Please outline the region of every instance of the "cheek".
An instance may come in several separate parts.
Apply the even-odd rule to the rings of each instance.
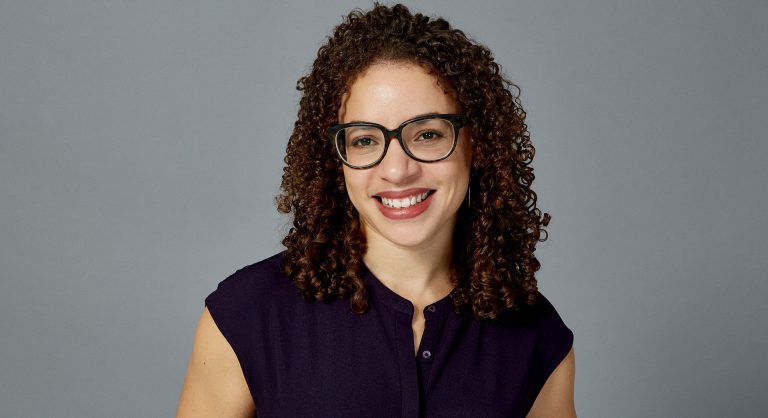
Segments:
[[[345,166],[343,170],[344,177],[347,194],[354,206],[358,207],[358,201],[363,198],[361,197],[366,195],[365,184],[366,183],[364,174],[358,170],[351,169]]]

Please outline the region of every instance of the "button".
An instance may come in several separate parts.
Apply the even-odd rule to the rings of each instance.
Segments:
[[[422,357],[425,359],[429,359],[431,356],[432,355],[430,351],[428,350],[424,350],[422,353]]]
[[[436,311],[436,307],[434,305],[430,305],[426,308],[431,312],[435,312]]]

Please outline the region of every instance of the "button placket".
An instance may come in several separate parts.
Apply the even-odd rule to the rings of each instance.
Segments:
[[[431,380],[431,372],[433,368],[433,363],[437,360],[436,355],[437,345],[439,337],[445,324],[445,312],[442,311],[443,307],[433,304],[425,307],[423,311],[425,319],[425,326],[419,350],[416,355],[421,381],[422,396],[426,396],[426,392]]]
[[[428,360],[432,357],[432,353],[430,349],[433,342],[426,340],[427,344],[425,348],[421,352],[421,357],[426,360]],[[425,312],[425,327],[424,338],[428,332],[426,330],[427,326],[426,324],[430,322],[434,322],[433,318]],[[437,309],[435,305],[429,305],[424,309],[431,313],[435,313]]]

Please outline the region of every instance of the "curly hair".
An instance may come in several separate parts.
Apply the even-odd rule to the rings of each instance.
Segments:
[[[519,88],[503,76],[489,49],[475,42],[443,19],[412,13],[403,5],[388,7],[376,4],[371,11],[352,10],[319,50],[310,72],[297,82],[297,89],[303,93],[297,119],[288,143],[280,193],[276,199],[279,212],[292,215],[293,223],[285,238],[284,270],[308,300],[349,299],[352,311],[361,315],[369,307],[362,277],[365,267],[362,260],[367,249],[358,214],[347,195],[341,164],[326,133],[327,128],[336,123],[342,96],[361,73],[373,64],[383,62],[404,62],[419,65],[431,72],[456,99],[471,126],[473,159],[470,178],[471,202],[460,209],[454,233],[452,272],[453,298],[457,311],[468,308],[476,318],[492,320],[535,303],[537,291],[535,273],[541,266],[534,254],[537,242],[545,240],[550,216],[537,209],[537,195],[531,188],[534,176],[531,164],[534,154],[519,97]]]

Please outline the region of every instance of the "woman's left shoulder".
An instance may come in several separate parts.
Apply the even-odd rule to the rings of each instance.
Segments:
[[[535,330],[542,330],[563,328],[567,328],[561,316],[550,300],[538,291],[535,296],[535,301],[531,304],[525,304],[514,310],[510,310],[502,314],[497,323],[503,326],[516,329],[525,328]]]
[[[536,295],[535,303],[523,309],[532,322],[544,327],[553,326],[560,326],[564,327],[565,323],[557,310],[547,297],[538,291]]]
[[[563,358],[570,349],[573,341],[573,333],[570,328],[566,325],[560,314],[554,306],[541,292],[536,294],[536,299],[534,304],[521,309],[521,320],[525,322],[527,326],[532,328],[536,333],[539,339],[547,345],[552,345],[559,346]]]
[[[514,342],[516,346],[529,352],[534,362],[539,365],[539,369],[543,377],[548,376],[560,363],[572,348],[574,335],[552,303],[542,293],[536,293],[535,304],[522,306],[516,311],[505,314],[499,322],[496,332],[500,332],[499,337],[509,343]]]
[[[551,416],[575,417],[573,393],[575,362],[573,350],[574,335],[550,301],[539,292],[535,304],[530,307],[530,321],[535,330],[536,340],[532,376],[535,381],[535,386],[540,388],[528,417]]]
[[[573,347],[574,335],[572,331],[566,324],[552,303],[542,293],[537,293],[535,303],[521,310],[521,320],[535,337],[535,351],[540,367],[541,377],[545,380],[566,357]]]

